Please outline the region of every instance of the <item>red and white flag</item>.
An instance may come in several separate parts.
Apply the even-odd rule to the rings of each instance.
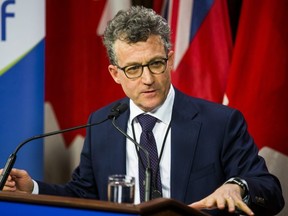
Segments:
[[[232,41],[227,6],[226,1],[218,0],[211,1],[203,0],[186,1],[184,0],[169,0],[166,4],[162,13],[167,18],[172,30],[172,34],[171,39],[175,53],[175,61],[174,70],[172,74],[172,80],[174,85],[181,90],[190,95],[207,99],[213,101],[221,103],[224,95],[230,63],[232,48]],[[156,3],[155,8],[160,6]]]
[[[107,56],[106,51],[102,43],[102,35],[107,23],[116,13],[119,9],[128,9],[131,5],[131,0],[124,0],[120,1],[116,0],[78,1],[66,1],[50,0],[46,2],[47,6],[47,25],[46,48],[46,85],[45,126],[46,132],[54,130],[63,129],[79,125],[86,124],[89,114],[93,111],[115,100],[124,96],[124,94],[120,86],[115,83],[108,71],[108,66],[109,62]],[[71,170],[78,164],[81,149],[86,130],[84,129],[45,139],[45,171],[46,181],[55,182],[64,181],[70,177]]]

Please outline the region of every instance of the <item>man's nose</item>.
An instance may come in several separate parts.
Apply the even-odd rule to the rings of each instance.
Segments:
[[[154,77],[152,73],[151,73],[149,68],[147,67],[149,66],[144,66],[143,68],[143,72],[141,77],[142,81],[146,84],[149,84],[153,83],[154,79]]]

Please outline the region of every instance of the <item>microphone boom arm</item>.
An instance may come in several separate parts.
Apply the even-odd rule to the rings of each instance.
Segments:
[[[0,191],[2,191],[4,187],[8,177],[15,163],[17,156],[18,151],[27,143],[34,140],[50,136],[55,135],[62,133],[70,132],[71,131],[80,129],[97,125],[102,123],[108,120],[110,118],[107,118],[99,122],[83,125],[70,128],[57,131],[54,131],[44,134],[37,135],[29,138],[20,143],[15,150],[9,157],[0,175]]]

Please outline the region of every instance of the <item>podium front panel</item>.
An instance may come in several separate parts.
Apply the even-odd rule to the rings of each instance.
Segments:
[[[58,215],[69,216],[79,215],[84,216],[136,216],[140,215],[139,211],[135,205],[131,204],[120,204],[109,202],[100,201],[96,200],[54,196],[42,195],[37,195],[17,193],[9,192],[0,192],[0,215],[3,216],[19,215],[40,216],[54,216]]]
[[[101,211],[93,209],[86,209],[74,208],[62,206],[43,205],[37,204],[24,203],[14,202],[0,201],[1,216],[21,215],[21,216],[25,215],[34,216],[54,216],[58,215],[65,216],[80,216],[78,215],[85,216],[135,216],[139,214],[129,214],[125,213]]]
[[[164,198],[160,198],[156,199],[136,205],[132,204],[120,204],[111,202],[88,199],[42,195],[25,194],[21,193],[7,192],[0,192],[0,216],[6,216],[17,215],[21,216],[25,215],[34,216],[54,216],[58,215],[65,216],[74,216],[78,215],[85,216],[155,216],[165,216],[163,215],[176,216],[188,215],[195,216],[208,216],[208,214],[191,208],[175,200]]]

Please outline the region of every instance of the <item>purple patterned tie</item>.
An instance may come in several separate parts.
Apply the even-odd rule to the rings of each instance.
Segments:
[[[156,143],[152,130],[156,123],[157,120],[158,119],[150,115],[146,115],[142,114],[138,116],[137,117],[139,122],[142,128],[142,132],[140,138],[140,145],[144,148],[149,152],[150,162],[152,172],[151,177],[151,190],[152,198],[156,198],[158,195],[158,197],[162,195],[162,188],[160,176],[158,155]],[[144,186],[145,178],[145,169],[147,166],[147,160],[145,154],[140,149],[140,156],[141,160],[139,160],[139,177],[140,195],[140,199],[142,203],[144,201],[145,193],[145,184]]]

